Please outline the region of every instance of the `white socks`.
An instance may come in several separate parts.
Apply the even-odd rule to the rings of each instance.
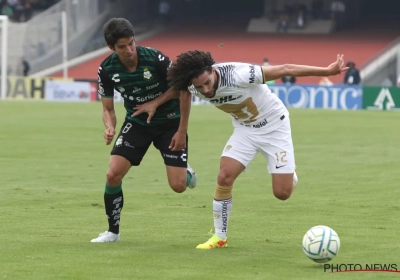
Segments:
[[[225,240],[227,238],[228,222],[229,217],[232,207],[232,198],[224,200],[213,200],[213,212],[214,220],[215,234],[220,238]]]

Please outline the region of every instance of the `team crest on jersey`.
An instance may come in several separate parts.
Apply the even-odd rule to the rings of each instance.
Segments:
[[[144,68],[144,74],[143,72],[144,79],[149,80],[150,80],[154,77],[153,76],[151,73],[148,69],[149,68]]]
[[[119,136],[119,137],[116,142],[115,145],[117,147],[121,147],[123,143],[123,136]]]

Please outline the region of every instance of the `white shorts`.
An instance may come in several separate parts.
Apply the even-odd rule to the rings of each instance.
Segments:
[[[257,128],[249,128],[245,127],[241,128],[235,128],[234,132],[225,146],[221,156],[235,159],[247,167],[257,154],[259,152],[264,156],[268,163],[267,167],[269,173],[292,174],[295,170],[295,162],[294,151],[291,134],[290,122],[288,118],[282,125],[275,130],[264,134]]]

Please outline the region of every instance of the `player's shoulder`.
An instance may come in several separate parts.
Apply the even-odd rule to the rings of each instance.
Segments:
[[[245,67],[249,67],[249,65],[253,65],[252,64],[240,62],[225,62],[223,63],[217,63],[212,66],[215,68],[231,68],[235,70],[237,70]]]
[[[137,46],[136,48],[138,54],[142,60],[153,61],[160,55],[163,54],[159,50],[154,48],[141,46]]]
[[[222,69],[227,68],[233,69],[235,66],[235,62],[226,62],[224,63],[215,63],[213,66],[214,69],[218,69],[218,70]]]
[[[101,63],[99,69],[101,70],[105,70],[109,72],[112,68],[114,68],[119,64],[119,60],[116,53],[112,53],[112,54],[105,58]]]
[[[221,74],[224,75],[240,75],[244,73],[246,73],[254,69],[254,65],[253,64],[238,62],[228,62],[224,63],[218,63],[213,65],[214,68],[218,69]]]
[[[243,77],[243,76],[248,75],[249,72],[252,71],[252,66],[254,72],[254,66],[250,64],[246,63],[236,62],[227,62],[225,63],[218,63],[213,65],[214,69],[215,69],[220,73],[221,81],[221,86],[235,87],[240,86],[238,85],[242,83]]]

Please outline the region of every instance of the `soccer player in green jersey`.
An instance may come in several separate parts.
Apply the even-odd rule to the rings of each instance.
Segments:
[[[99,92],[103,106],[103,120],[106,128],[104,134],[106,145],[111,144],[116,133],[116,117],[114,109],[114,91],[119,92],[123,98],[126,111],[126,116],[111,152],[109,167],[106,176],[106,181],[104,197],[105,209],[108,219],[109,229],[90,242],[112,242],[120,240],[119,228],[121,211],[124,203],[122,188],[122,180],[132,166],[138,166],[152,143],[160,152],[166,166],[168,181],[171,188],[178,193],[184,192],[187,187],[192,188],[196,186],[197,178],[195,173],[188,163],[188,141],[187,130],[191,99],[190,94],[183,94],[180,99],[170,97],[180,94],[168,87],[167,71],[171,63],[170,59],[161,52],[155,49],[135,45],[134,28],[128,20],[121,18],[114,18],[105,23],[103,31],[107,46],[114,52],[101,63],[98,72]],[[157,102],[153,102],[157,107],[153,114],[135,113],[138,106],[158,98]]]

